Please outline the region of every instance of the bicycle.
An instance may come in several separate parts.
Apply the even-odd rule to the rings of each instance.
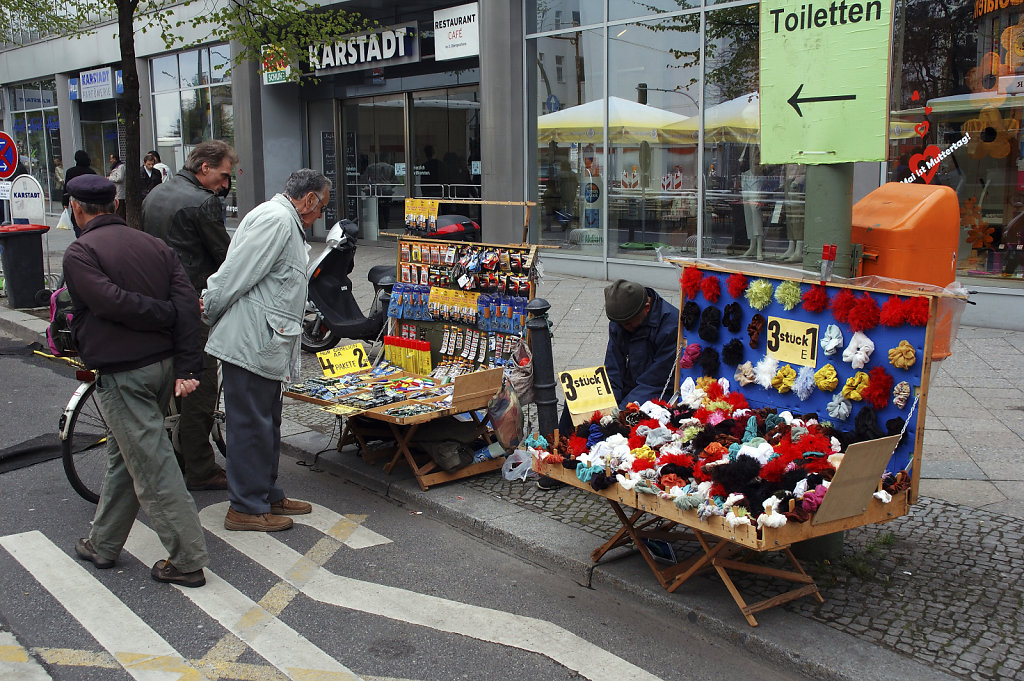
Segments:
[[[42,356],[64,360],[76,367],[76,377],[80,382],[60,417],[57,430],[61,441],[63,466],[67,477],[74,490],[84,499],[97,504],[107,468],[107,444],[108,431],[95,393],[97,376],[95,371],[82,368],[81,364],[71,358],[58,357],[37,351]],[[226,437],[225,414],[223,408],[223,391],[218,368],[218,395],[211,435],[212,440],[221,454],[226,455]],[[178,438],[178,427],[179,417],[177,401],[172,396],[164,420],[164,426],[175,450],[179,451]]]

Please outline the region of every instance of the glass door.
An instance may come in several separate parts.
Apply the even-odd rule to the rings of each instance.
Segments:
[[[398,94],[351,99],[342,103],[343,154],[345,167],[343,204],[345,216],[357,222],[362,238],[375,240],[381,231],[398,231],[404,227],[404,200],[406,196],[407,155],[405,141],[405,95]]]
[[[476,85],[416,92],[412,93],[412,107],[410,125],[410,137],[414,161],[413,176],[413,195],[417,197],[437,197],[449,200],[461,198],[480,199],[480,112],[479,89]],[[479,206],[445,203],[440,206],[441,214],[457,214],[479,219]]]
[[[110,171],[109,154],[119,154],[117,126],[116,121],[82,121],[83,147],[90,158],[91,166],[97,173],[106,176]]]

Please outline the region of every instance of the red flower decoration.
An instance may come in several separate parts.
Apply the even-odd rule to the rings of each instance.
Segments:
[[[676,474],[668,474],[661,477],[660,482],[661,486],[664,490],[668,490],[674,487],[684,487],[688,483]]]
[[[572,435],[568,439],[567,451],[571,458],[578,458],[578,456],[588,451],[587,443],[587,439],[576,435]]]
[[[829,305],[829,296],[824,286],[820,285],[815,285],[803,293],[802,298],[803,307],[806,311],[815,313],[823,311]]]
[[[850,311],[857,301],[855,295],[850,289],[843,289],[831,300],[830,307],[837,322],[844,323],[848,322]]]
[[[681,285],[684,298],[689,299],[695,299],[698,291],[700,287],[703,274],[699,268],[693,267],[688,267],[683,270],[681,278]]]
[[[740,273],[732,273],[727,281],[727,289],[731,297],[739,299],[743,295],[748,286],[748,280],[746,276]]]
[[[700,288],[706,300],[711,303],[715,303],[719,300],[720,294],[720,283],[717,277],[713,276],[707,276],[702,279],[700,283]]]
[[[925,326],[929,318],[929,299],[925,297],[910,297],[904,303],[906,322],[914,326]]]
[[[889,398],[893,385],[893,378],[881,367],[874,367],[869,373],[869,385],[861,390],[861,394],[864,400],[870,404],[877,410],[883,409],[888,403]]]
[[[848,315],[848,322],[851,329],[855,332],[862,332],[870,330],[874,328],[878,325],[880,316],[880,310],[877,303],[868,293],[864,293],[858,297],[855,304],[851,308]]]
[[[882,306],[880,314],[880,323],[885,326],[890,327],[895,327],[902,326],[906,320],[906,313],[903,302],[897,295],[891,295]]]
[[[632,464],[632,471],[637,472],[644,470],[654,468],[655,464],[654,460],[642,458],[635,458]]]

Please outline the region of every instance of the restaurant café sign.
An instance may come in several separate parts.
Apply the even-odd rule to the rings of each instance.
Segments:
[[[384,27],[375,31],[345,36],[333,41],[319,42],[308,46],[308,60],[316,75],[322,75],[370,69],[383,66],[416,62],[420,61],[419,43],[415,24]]]

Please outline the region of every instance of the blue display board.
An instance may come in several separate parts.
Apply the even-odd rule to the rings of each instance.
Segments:
[[[687,378],[696,380],[706,375],[730,380],[730,390],[742,393],[753,408],[770,407],[799,416],[813,413],[844,431],[854,431],[857,416],[869,401],[850,399],[850,414],[844,418],[828,415],[828,404],[859,371],[869,375],[877,367],[891,378],[882,407],[876,408],[877,426],[882,435],[887,434],[887,423],[896,426],[895,418],[909,421],[905,435],[886,468],[891,472],[903,470],[919,451],[920,435],[923,431],[924,403],[930,366],[932,334],[936,303],[927,293],[893,292],[743,273],[748,283],[741,293],[734,279],[735,297],[729,290],[729,280],[734,272],[709,268],[701,264],[686,264],[681,277],[679,358],[677,365],[677,391]],[[755,367],[766,355],[778,360],[778,369],[788,366],[798,375],[803,365],[816,372],[831,363],[839,380],[835,389],[825,391],[815,386],[803,398],[794,391],[752,383],[742,386],[736,376],[737,366],[748,361]],[[699,359],[688,367],[696,351],[686,347],[697,343],[702,354],[713,348],[722,358],[724,349],[734,338],[742,343],[742,362],[728,365],[723,357],[716,372],[707,374]],[[853,360],[843,360],[857,328],[875,347],[862,367],[856,368]],[[890,349],[899,348],[902,340],[912,347],[915,360],[912,366],[901,368],[890,362]],[[830,325],[838,327],[843,339],[834,355],[826,355],[821,343]],[[816,286],[822,286],[830,302],[819,312],[813,302],[805,304],[804,294]],[[909,383],[910,394],[902,408],[893,401],[893,387],[902,382]],[[897,325],[871,324],[876,315],[891,324],[900,318],[899,310],[914,309],[913,321]],[[749,327],[756,314],[765,320],[758,334],[757,348],[752,348]],[[837,301],[849,302],[851,295],[855,297],[856,312],[851,317],[843,312],[850,306],[834,306]],[[882,398],[878,389],[889,381],[876,370],[877,382],[874,398],[878,404]],[[779,298],[790,304],[800,301],[789,310]],[[764,303],[768,291],[767,303],[761,309],[753,305]],[[783,284],[785,295],[776,295]],[[756,286],[759,296],[749,293]],[[865,297],[875,302],[875,311]],[[694,310],[699,309],[694,323]]]

